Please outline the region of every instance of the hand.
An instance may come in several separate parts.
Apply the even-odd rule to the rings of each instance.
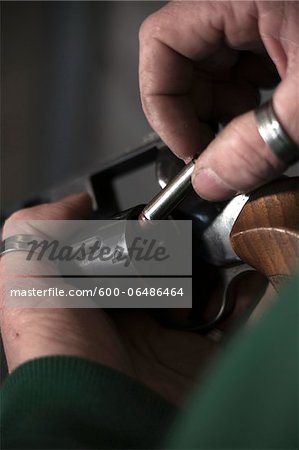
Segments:
[[[129,375],[146,384],[171,401],[177,403],[182,402],[188,392],[198,378],[205,370],[208,363],[214,356],[218,346],[209,339],[194,333],[173,330],[166,327],[145,310],[112,310],[109,314],[98,309],[54,308],[45,308],[52,299],[43,299],[44,304],[37,308],[14,308],[6,306],[4,295],[4,288],[8,289],[10,282],[5,275],[5,270],[11,263],[15,268],[20,262],[20,252],[14,252],[3,255],[1,259],[1,305],[0,322],[3,341],[9,369],[11,371],[28,360],[51,355],[71,355],[81,357],[107,365]],[[9,219],[4,228],[4,238],[9,236],[8,231],[15,230],[20,233],[34,234],[34,230],[29,229],[29,220],[58,220],[87,219],[91,212],[91,204],[87,193],[68,197],[57,203],[42,205],[22,210],[16,213]],[[252,278],[249,283],[243,282],[243,288],[236,292],[239,308],[245,309],[260,289],[260,282],[252,283]],[[34,288],[45,288],[45,279],[34,278]],[[60,279],[56,279],[58,287],[63,288],[66,284]],[[233,315],[232,322],[236,321]],[[22,226],[27,228],[22,231]]]
[[[237,192],[250,191],[282,172],[286,167],[270,150],[259,135],[253,111],[259,102],[259,88],[269,88],[275,86],[280,77],[281,81],[274,93],[273,102],[275,111],[283,126],[293,140],[299,144],[299,3],[286,1],[248,1],[244,2],[222,1],[176,1],[167,5],[145,20],[140,31],[140,86],[143,109],[151,125],[173,152],[186,161],[196,154],[202,152],[197,161],[193,179],[193,187],[202,197],[212,200],[221,200],[231,197]],[[209,122],[227,124],[213,141]]]

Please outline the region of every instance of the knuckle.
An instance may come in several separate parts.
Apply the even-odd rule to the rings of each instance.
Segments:
[[[12,227],[14,222],[17,221],[24,220],[23,211],[24,210],[19,210],[21,211],[17,211],[10,215],[5,221],[3,225],[2,232],[2,238],[3,238],[10,234],[11,227]]]
[[[247,130],[244,121],[244,127],[238,118],[234,118],[230,125],[230,130],[235,136],[232,147],[233,159],[240,169],[239,175],[245,182],[248,181],[248,184],[263,182],[283,169],[272,153],[261,139],[256,130],[255,131],[255,136]]]
[[[152,37],[153,30],[155,29],[157,20],[156,18],[158,13],[154,13],[146,18],[142,23],[139,29],[139,40],[141,44],[145,41]]]
[[[16,211],[10,215],[7,219],[5,223],[6,223],[17,220],[22,220],[26,219],[27,213],[26,209],[22,209],[17,211]]]
[[[50,205],[45,203],[40,205],[28,208],[24,208],[14,212],[8,217],[4,223],[3,228],[3,235],[4,237],[7,233],[8,229],[11,229],[17,221],[23,221],[44,219],[46,216],[47,211],[48,211],[49,206]]]

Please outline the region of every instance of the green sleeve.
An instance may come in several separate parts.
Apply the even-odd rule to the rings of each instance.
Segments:
[[[105,366],[78,358],[60,356],[37,359],[20,366],[7,378],[2,389],[1,448],[30,449],[87,449],[91,448],[104,449],[154,448],[161,439],[173,418],[176,410],[173,406],[149,389],[127,376]]]
[[[125,375],[102,365],[71,357],[51,357],[29,362],[18,368],[6,381],[2,390],[2,448],[61,448],[117,448],[158,448],[171,424],[171,430],[166,447],[185,449],[298,449],[298,365],[299,355],[298,348],[299,284],[298,279],[284,293],[281,298],[253,329],[235,337],[227,348],[223,357],[212,370],[198,393],[194,394],[188,409],[173,422],[176,409],[153,392]]]
[[[176,420],[173,426],[166,447],[180,449],[299,449],[299,295],[299,278],[286,288],[279,300],[263,317],[255,327],[239,336],[234,336],[233,341],[226,349],[225,353],[197,393],[193,395],[187,412]]]

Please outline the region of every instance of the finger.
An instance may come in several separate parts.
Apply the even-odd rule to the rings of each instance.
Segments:
[[[59,208],[64,220],[68,219],[73,220],[86,219],[90,218],[92,211],[92,203],[90,195],[86,192],[80,192],[82,193],[77,193],[70,195],[52,205],[56,209],[55,214],[59,215]],[[54,208],[53,213],[54,215]]]
[[[224,129],[198,158],[192,180],[194,188],[199,195],[210,200],[221,200],[232,197],[236,192],[248,192],[270,180],[282,172],[287,167],[264,142],[258,132],[256,121],[253,110],[235,119],[229,124]],[[283,126],[292,139],[299,144],[298,114],[299,116],[299,100],[298,77],[290,76],[283,81],[274,94],[273,102],[276,113]]]
[[[88,193],[84,192],[72,194],[56,202],[50,203],[46,203],[22,209],[12,214],[8,219],[8,221],[19,220],[66,220],[71,219],[71,220],[88,218],[91,214],[92,210],[92,206],[91,199]]]
[[[47,203],[24,209],[17,211],[10,216],[5,223],[2,232],[2,239],[7,239],[7,237],[19,234],[24,234],[56,237],[65,238],[69,232],[69,227],[65,226],[64,220],[84,220],[90,217],[92,210],[91,198],[86,192],[73,194],[66,197],[57,202],[51,203]],[[50,221],[45,224],[45,220]],[[41,221],[40,223],[35,221]]]
[[[140,74],[140,83],[142,106],[149,122],[154,129],[173,152],[178,156],[182,158],[192,156],[205,148],[207,144],[206,134],[211,134],[206,125],[202,125],[198,120],[195,107],[190,98],[190,88],[192,81],[192,67],[189,61],[160,42],[156,41],[151,44],[159,66],[157,68],[155,61],[149,60],[146,55],[147,51],[141,53]],[[158,63],[161,59],[165,68]]]
[[[50,204],[45,204],[21,210],[15,213],[5,224],[3,232],[4,240],[11,236],[26,234],[34,240],[38,235],[42,240],[46,238],[46,245],[53,249],[52,244],[56,242],[63,248],[63,244],[77,231],[77,224],[80,229],[80,222],[75,219],[85,219],[91,210],[91,199],[87,193],[79,193],[70,195],[57,202]],[[55,276],[55,288],[60,281],[57,275],[61,274],[55,261],[57,257],[50,257],[48,253],[44,255],[42,249],[40,255],[32,258],[32,247],[28,247],[28,251],[17,251],[7,252],[1,259],[0,270],[3,283],[6,284],[6,292],[13,288],[18,288],[20,282],[23,291],[32,287],[33,279],[35,289],[39,286],[43,288],[47,287],[47,280],[44,278],[39,279],[38,276]],[[45,299],[36,298],[30,297],[19,304],[25,304],[29,307],[36,306],[42,303],[44,308],[46,305]],[[62,305],[64,300],[58,298],[55,305]],[[74,222],[65,222],[69,219],[74,219]],[[4,300],[5,292],[2,292],[2,300]],[[49,281],[49,287],[53,287]],[[50,306],[54,302],[49,301]]]
[[[142,104],[149,122],[165,143],[178,155],[185,159],[202,150],[206,144],[202,126],[198,120],[194,106],[189,98],[196,64],[200,63],[208,70],[217,72],[229,70],[236,63],[236,49],[257,50],[262,51],[264,48],[259,35],[256,17],[254,17],[254,9],[253,2],[249,2],[232,12],[233,5],[229,2],[199,2],[173,2],[148,19],[141,28],[140,37],[140,85]],[[223,38],[224,31],[228,32],[228,46]],[[243,23],[240,31],[239,23]]]

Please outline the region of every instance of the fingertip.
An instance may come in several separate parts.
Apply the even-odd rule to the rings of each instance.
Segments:
[[[219,201],[226,200],[233,197],[236,193],[236,191],[225,183],[211,168],[200,168],[194,172],[192,179],[193,188],[199,196],[206,200],[211,201]]]

